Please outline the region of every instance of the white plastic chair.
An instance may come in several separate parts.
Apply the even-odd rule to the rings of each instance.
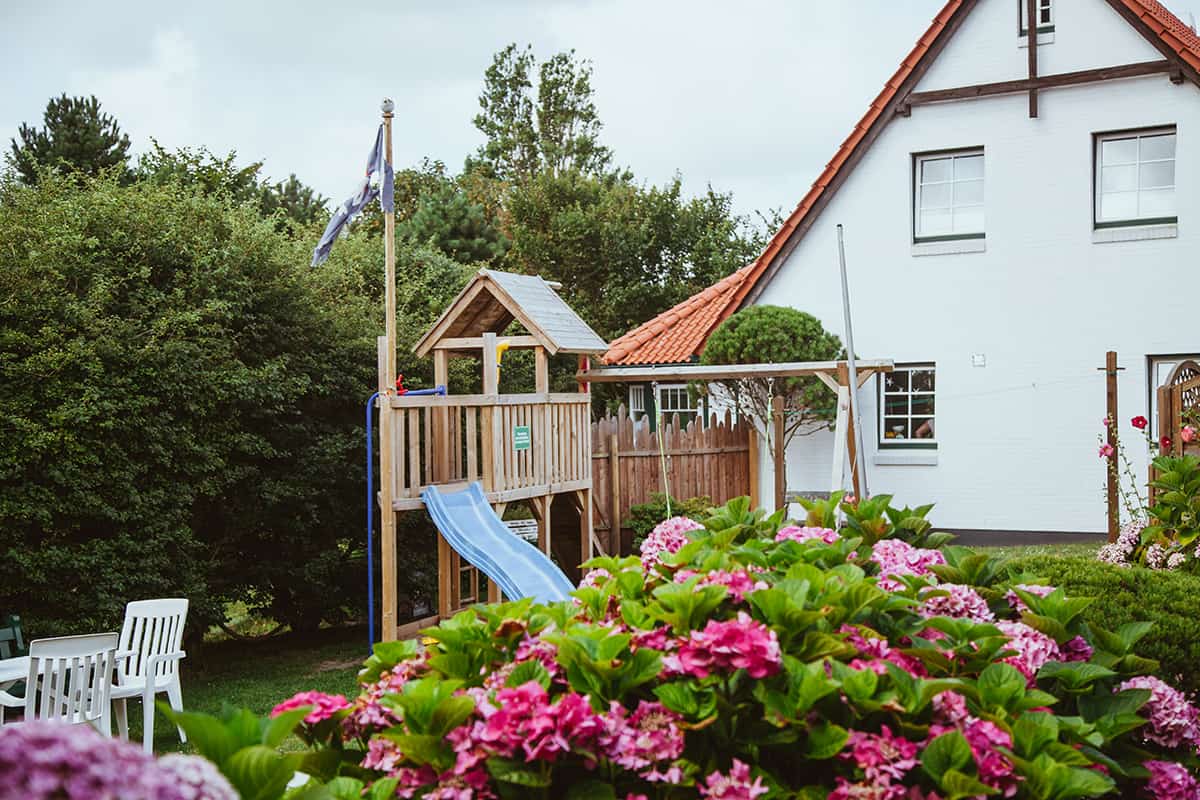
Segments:
[[[26,686],[25,705],[25,720],[48,719],[74,724],[89,723],[106,736],[111,736],[110,707],[110,690],[118,636],[115,632],[34,640],[30,645],[30,663]]]
[[[127,697],[141,697],[143,704],[143,746],[146,752],[153,752],[154,698],[157,693],[166,692],[172,710],[182,711],[182,695],[179,677],[179,663],[186,655],[182,648],[182,638],[188,607],[188,599],[155,599],[127,603],[117,661],[116,681],[111,692],[118,729],[122,739],[128,739]],[[184,731],[179,729],[180,740],[186,742]]]

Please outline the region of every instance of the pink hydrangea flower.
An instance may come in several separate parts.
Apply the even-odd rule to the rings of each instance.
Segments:
[[[757,580],[746,570],[713,570],[707,573],[702,573],[688,569],[682,569],[675,573],[675,582],[681,583],[701,574],[700,586],[719,585],[728,588],[729,596],[734,602],[740,603],[744,601],[745,595],[755,591],[769,588],[765,581]]]
[[[607,570],[600,568],[590,570],[584,574],[579,584],[579,588],[592,587],[598,587],[608,581],[612,576]]]
[[[941,584],[921,591],[922,603],[918,610],[921,615],[928,617],[939,616],[973,620],[979,622],[993,622],[995,618],[986,601],[973,587],[956,584]]]
[[[848,743],[848,749],[839,754],[839,758],[851,762],[862,771],[868,781],[876,783],[901,782],[905,776],[917,763],[918,744],[900,736],[893,735],[889,727],[884,724],[879,734],[852,730]]]
[[[969,718],[962,731],[970,746],[977,766],[980,781],[987,785],[1001,790],[1003,796],[1010,797],[1016,793],[1017,784],[1020,779],[1014,772],[1013,764],[998,748],[1011,749],[1013,744],[1010,735],[990,721],[973,718]]]
[[[750,782],[750,769],[748,765],[735,758],[727,775],[716,771],[707,776],[705,783],[697,786],[701,797],[717,800],[753,800],[769,791],[768,787],[764,786],[760,777]]]
[[[684,733],[679,724],[682,718],[658,702],[641,701],[632,715],[627,717],[623,706],[614,700],[606,720],[607,738],[605,749],[609,758],[617,764],[651,780],[661,780],[669,776],[658,769],[658,765],[676,760],[682,756],[684,748]]]
[[[399,663],[389,671],[382,672],[378,680],[366,685],[350,707],[350,713],[342,722],[343,733],[349,738],[366,738],[375,732],[392,726],[400,721],[398,716],[380,701],[387,695],[401,691],[407,682],[424,674],[429,669],[426,660],[428,651],[424,651],[419,657]]]
[[[905,588],[894,576],[909,575],[923,576],[931,573],[930,566],[946,563],[943,554],[938,550],[915,548],[900,539],[883,539],[874,546],[870,559],[879,565],[878,586],[893,592]]]
[[[643,568],[649,571],[662,560],[663,554],[673,554],[691,540],[687,535],[689,531],[702,529],[703,525],[686,517],[678,516],[666,520],[658,525],[643,541],[640,552]]]
[[[1012,665],[1023,673],[1032,686],[1039,669],[1047,662],[1053,660],[1062,660],[1062,654],[1054,639],[1021,622],[1001,621],[994,624],[1010,639],[1006,647],[1016,651],[1015,655],[1004,658],[1003,661]]]
[[[299,692],[291,698],[275,706],[269,715],[273,718],[293,709],[310,706],[314,707],[312,711],[304,717],[304,722],[313,725],[330,718],[339,711],[352,707],[343,695],[330,695],[317,691]]]
[[[1015,590],[1019,589],[1033,595],[1040,597],[1045,597],[1052,593],[1055,589],[1054,587],[1034,584],[1017,584],[1005,594],[1005,598],[1011,607],[1019,614],[1023,614],[1029,611],[1028,607],[1020,598]]]
[[[1085,662],[1090,660],[1094,652],[1090,644],[1081,636],[1076,636],[1060,647],[1065,662]]]
[[[838,776],[834,790],[828,794],[827,800],[906,800],[911,797],[922,797],[919,795],[911,795],[904,786],[888,783],[882,783],[866,780],[859,782],[852,782],[847,778]],[[912,791],[919,791],[915,787]]]
[[[850,661],[848,666],[855,669],[869,669],[880,675],[887,674],[885,662],[890,662],[917,676],[924,676],[928,673],[920,661],[893,649],[885,638],[865,635],[863,630],[850,625],[843,625],[839,632],[845,635],[845,641],[858,649],[860,656]],[[864,630],[873,633],[869,628]]]
[[[1147,792],[1152,800],[1200,800],[1200,785],[1192,775],[1180,763],[1151,760],[1143,764],[1152,774],[1146,785]]]
[[[1143,714],[1148,714],[1149,724],[1140,729],[1140,733],[1146,740],[1168,748],[1174,748],[1186,745],[1195,749],[1200,742],[1200,712],[1189,702],[1184,694],[1154,676],[1139,676],[1120,683],[1118,691],[1133,688],[1150,690],[1152,696],[1143,708]]]
[[[760,679],[778,673],[781,663],[781,650],[776,634],[770,628],[754,620],[744,612],[739,612],[736,619],[727,621],[710,620],[702,631],[692,631],[688,639],[681,644],[678,654],[666,658],[669,667],[702,679],[715,671],[730,671],[744,668],[752,678]]]
[[[932,702],[935,721],[943,725],[958,727],[967,721],[970,716],[967,707],[965,697],[955,692],[947,690],[935,695]]]
[[[511,661],[505,663],[484,677],[483,685],[485,689],[494,690],[504,688],[510,675],[517,666],[525,662],[535,660],[541,663],[546,669],[553,681],[565,682],[557,658],[557,647],[553,644],[540,636],[526,636],[518,644]]]
[[[394,741],[380,736],[370,738],[368,745],[368,749],[361,763],[362,768],[381,771],[391,775],[397,770],[403,758],[403,754],[398,745]]]
[[[819,540],[827,544],[834,544],[841,536],[834,530],[822,527],[794,526],[786,526],[778,531],[775,537],[775,541],[780,542],[787,540],[801,542]]]

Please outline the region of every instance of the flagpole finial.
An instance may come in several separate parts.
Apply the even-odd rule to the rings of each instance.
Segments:
[[[384,114],[392,114],[394,110],[394,102],[389,98],[384,97],[381,103],[381,109]]]

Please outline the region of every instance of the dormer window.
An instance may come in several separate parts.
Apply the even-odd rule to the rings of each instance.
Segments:
[[[1037,33],[1048,33],[1054,31],[1054,26],[1052,0],[1035,0],[1035,9],[1037,16]],[[1028,30],[1028,5],[1027,0],[1018,0],[1019,16],[1019,36],[1027,36]]]

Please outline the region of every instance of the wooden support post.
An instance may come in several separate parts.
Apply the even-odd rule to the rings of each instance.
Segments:
[[[847,451],[851,467],[852,485],[852,490],[856,498],[862,499],[857,442],[854,413],[847,413],[846,435]],[[839,387],[847,387],[847,401],[849,393],[856,390],[850,386],[849,372],[847,364],[843,363],[838,366],[838,379]]]
[[[1117,449],[1119,445],[1117,431],[1118,410],[1117,355],[1116,351],[1107,351],[1106,356],[1106,394],[1107,442],[1115,453],[1106,461],[1107,473],[1107,514],[1108,542],[1115,542],[1119,534],[1120,523],[1119,510],[1119,482]]]
[[[439,576],[438,593],[438,606],[439,614],[444,620],[453,614],[460,585],[459,569],[460,561],[443,536],[437,533],[438,572]],[[425,434],[433,437],[434,462],[430,467],[431,480],[436,483],[449,481],[449,446],[448,437],[449,408],[434,408],[433,413],[433,429]],[[433,353],[435,385],[448,385],[449,351],[440,350]]]
[[[845,490],[845,468],[847,437],[847,423],[849,419],[849,386],[834,384],[836,388],[836,415],[834,433],[832,466],[830,492]]]
[[[508,488],[504,471],[504,443],[507,433],[503,430],[500,405],[482,409],[481,416],[487,420],[484,432],[483,444],[484,454],[482,467],[484,475],[483,488],[487,491],[498,491]],[[487,395],[498,395],[499,368],[497,361],[497,336],[493,333],[485,333],[483,337],[482,358],[482,394]]]
[[[1030,82],[1036,80],[1038,76],[1037,47],[1039,21],[1038,12],[1038,0],[1026,0],[1027,17],[1028,69]],[[1029,89],[1029,118],[1038,118],[1038,89],[1034,87]]]
[[[615,427],[610,435],[608,445],[609,449],[608,460],[610,495],[610,525],[609,552],[615,555],[621,552],[621,523],[622,509],[620,497],[621,493],[620,477],[619,442],[619,437]]]
[[[394,641],[397,636],[396,622],[397,600],[396,538],[396,513],[393,509],[395,458],[393,426],[395,422],[394,412],[389,403],[395,383],[389,386],[388,360],[390,347],[388,338],[384,336],[377,339],[377,357],[379,368],[379,395],[380,489],[379,495],[380,510],[381,624],[380,633],[382,641]]]
[[[748,432],[748,450],[747,454],[749,465],[749,495],[752,508],[757,508],[761,506],[760,478],[759,433],[753,424],[747,424]]]
[[[585,355],[579,355],[578,360],[578,372],[585,373],[590,371],[590,358]],[[588,381],[581,380],[577,382],[578,384],[578,391],[581,393],[588,393],[590,390],[590,385]]]
[[[776,395],[772,399],[773,449],[774,473],[774,505],[776,510],[786,507],[786,477],[784,397]]]

